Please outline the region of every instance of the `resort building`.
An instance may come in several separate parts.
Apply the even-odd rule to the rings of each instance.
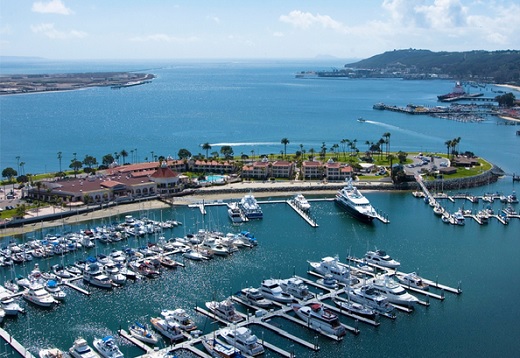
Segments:
[[[267,158],[263,158],[262,161],[257,161],[251,164],[247,164],[242,167],[242,178],[255,179],[266,180],[270,175],[270,164]]]
[[[330,158],[324,166],[324,172],[325,176],[328,181],[343,181],[348,178],[352,177],[354,170],[350,165],[346,165],[341,163],[335,162]]]
[[[226,174],[235,172],[235,166],[232,162],[226,161],[221,162],[214,160],[189,160],[189,169],[194,172]]]
[[[295,165],[293,162],[285,161],[275,161],[271,166],[271,170],[270,177],[279,178],[289,178],[289,179],[293,178],[295,169]]]
[[[179,174],[175,172],[168,166],[166,162],[163,162],[160,167],[155,170],[149,177],[151,181],[155,182],[157,186],[157,194],[161,196],[170,196],[176,194],[184,189],[185,180],[187,180],[186,176],[184,181]]]
[[[303,179],[305,180],[318,179],[322,179],[323,177],[323,167],[321,162],[312,160],[313,161],[304,161],[302,164],[302,171]]]

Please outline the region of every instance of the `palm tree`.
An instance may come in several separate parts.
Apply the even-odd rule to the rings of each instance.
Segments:
[[[25,171],[24,168],[25,162],[22,161],[22,163],[21,161],[19,165],[20,169],[20,175],[25,175]]]
[[[309,159],[314,158],[315,150],[314,148],[310,148],[309,151]]]
[[[17,164],[17,172],[20,173],[20,163],[19,165],[20,161],[20,156],[16,156]]]
[[[208,158],[208,156],[209,150],[213,147],[207,142],[202,145],[202,149],[206,151],[206,158]]]
[[[448,140],[444,143],[447,147],[447,157],[449,158],[451,143],[452,145],[452,140]]]
[[[62,170],[62,153],[61,151],[57,153],[57,158],[59,161],[59,171],[61,174]]]
[[[286,148],[287,144],[291,143],[290,142],[288,138],[282,138],[281,140],[281,144],[285,145],[284,146],[284,159],[286,156]]]
[[[386,140],[385,139],[386,149],[386,155],[388,156],[390,149],[390,138],[391,134],[389,132],[385,132],[383,135],[383,136]]]
[[[125,159],[128,155],[128,152],[124,149],[122,150],[121,150],[120,154],[123,159],[123,164],[122,162],[123,166],[125,163]]]

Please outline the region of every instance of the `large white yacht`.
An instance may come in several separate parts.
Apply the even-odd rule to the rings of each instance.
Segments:
[[[227,343],[239,349],[240,351],[248,356],[255,356],[260,355],[264,353],[264,348],[258,341],[257,337],[253,334],[249,328],[245,327],[240,327],[236,329],[232,329],[226,328],[220,330],[220,335],[225,339]]]
[[[391,258],[385,251],[381,250],[377,250],[375,251],[368,251],[365,255],[365,260],[369,263],[375,264],[383,267],[392,268],[397,268],[400,266],[400,262],[397,261]]]
[[[410,294],[397,282],[387,275],[377,275],[372,284],[373,288],[381,293],[388,298],[389,302],[401,305],[412,306],[418,302],[418,298]]]
[[[253,195],[249,193],[242,198],[238,204],[239,208],[243,211],[244,215],[249,219],[263,219],[263,212],[260,206]]]
[[[390,314],[395,309],[389,303],[388,298],[377,290],[371,285],[364,285],[361,287],[347,290],[346,292],[350,300],[357,302],[374,309],[380,313],[385,314]]]
[[[213,314],[222,319],[228,322],[235,323],[243,320],[242,316],[239,315],[236,311],[233,303],[229,298],[220,302],[214,301],[206,302],[206,306]]]
[[[73,345],[69,350],[70,355],[75,358],[100,358],[99,354],[98,354],[89,346],[84,338],[80,337],[74,341]]]
[[[323,305],[319,303],[313,303],[308,305],[293,304],[292,307],[296,314],[307,323],[308,327],[315,330],[339,337],[346,335],[346,329],[341,324],[336,314],[329,310],[323,308]]]
[[[335,279],[342,283],[354,284],[359,282],[356,278],[351,275],[350,270],[346,266],[340,265],[338,257],[325,257],[319,262],[314,262],[308,261],[308,262],[313,270],[323,276],[330,275]]]
[[[260,289],[261,294],[267,299],[281,303],[293,303],[294,298],[291,294],[284,292],[279,283],[278,280],[271,279],[263,280]]]
[[[124,356],[118,346],[115,342],[113,336],[106,336],[103,338],[98,338],[94,339],[93,344],[96,349],[103,357],[108,358],[123,358]]]
[[[372,206],[369,201],[364,195],[359,192],[357,188],[353,185],[351,180],[349,180],[346,186],[338,191],[335,198],[336,202],[344,207],[349,214],[358,219],[365,222],[371,222],[377,215],[376,210]]]

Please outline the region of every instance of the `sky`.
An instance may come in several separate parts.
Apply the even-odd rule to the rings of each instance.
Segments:
[[[37,0],[0,0],[0,55],[41,57],[51,59],[261,59],[367,58],[388,51],[411,48],[438,51],[501,50],[520,49],[520,0],[260,0]]]

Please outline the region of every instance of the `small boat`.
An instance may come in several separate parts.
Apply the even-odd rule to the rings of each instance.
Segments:
[[[71,278],[72,276],[72,274],[67,270],[66,270],[64,266],[59,264],[57,264],[52,266],[52,272],[57,276],[63,278]]]
[[[293,199],[293,202],[295,206],[305,212],[309,211],[311,207],[309,203],[303,194],[296,194]]]
[[[56,348],[47,348],[45,349],[41,349],[38,354],[40,358],[63,358],[64,356],[63,352],[60,349]]]
[[[182,332],[177,324],[158,317],[149,319],[153,327],[164,336],[173,341],[179,340],[183,338]]]
[[[370,318],[374,318],[376,314],[375,310],[364,305],[350,300],[346,300],[339,297],[334,297],[333,302],[342,310],[358,315]]]
[[[186,331],[194,331],[197,327],[195,323],[183,308],[178,308],[174,310],[161,310],[161,314],[165,320],[173,322],[177,324],[181,330]]]
[[[429,285],[424,282],[423,279],[414,272],[410,272],[412,273],[402,274],[396,274],[397,279],[403,286],[407,287],[411,287],[422,290],[429,290]]]
[[[220,341],[215,338],[202,337],[201,342],[208,353],[210,353],[212,357],[219,358],[240,358],[245,357],[241,354],[240,350],[230,345],[227,345]]]
[[[9,297],[3,297],[0,302],[0,306],[4,311],[6,316],[16,316],[20,313],[25,313],[25,309],[20,306],[13,298]]]
[[[308,327],[319,332],[322,332],[339,337],[345,336],[346,332],[345,327],[341,324],[337,315],[328,309],[324,309],[322,304],[318,303],[314,303],[307,305],[293,304],[292,307],[293,311],[297,314],[297,316],[306,322]]]
[[[93,344],[96,349],[103,357],[108,358],[123,358],[124,356],[112,336],[106,336],[101,339],[94,339]]]
[[[231,329],[227,328],[221,329],[219,333],[227,343],[239,349],[243,353],[248,356],[256,356],[260,355],[264,353],[264,348],[258,341],[257,337],[253,334],[249,328],[245,327],[240,327],[236,329]]]
[[[45,288],[53,298],[59,301],[64,301],[67,295],[59,286],[58,283],[54,280],[50,280],[46,282]]]
[[[242,316],[237,313],[233,303],[229,298],[220,302],[214,301],[206,302],[206,307],[216,316],[228,322],[235,323],[239,322],[243,320]]]
[[[166,267],[169,268],[175,268],[180,265],[179,263],[168,256],[166,255],[159,255],[158,258],[157,258],[161,265]]]
[[[85,268],[83,272],[83,280],[97,287],[111,289],[113,286],[113,282],[108,276],[104,274],[102,269],[102,265],[96,261],[97,260],[92,258],[85,263]]]
[[[192,249],[188,249],[187,251],[182,254],[182,256],[191,260],[198,261],[208,260],[209,258],[204,255],[200,252]]]
[[[360,117],[356,120],[359,122],[363,122],[362,123],[367,121],[363,118],[361,117]]]
[[[113,262],[107,262],[103,267],[103,273],[109,277],[115,284],[121,285],[126,283],[127,277],[121,273],[118,266]]]
[[[335,279],[332,274],[327,274],[321,279],[319,279],[318,278],[317,283],[322,285],[330,289],[336,289],[339,287],[338,280]]]
[[[391,258],[385,251],[381,250],[378,250],[374,251],[368,251],[365,255],[365,260],[369,263],[375,264],[383,267],[392,268],[397,268],[401,265],[400,264],[399,262]]]
[[[32,303],[41,307],[48,308],[53,307],[57,301],[49,294],[41,284],[34,283],[29,287],[27,291],[23,293],[23,298]]]
[[[295,299],[291,294],[284,292],[278,281],[279,280],[267,279],[268,280],[263,280],[260,289],[260,293],[267,299],[281,303],[292,303]]]
[[[147,343],[155,345],[158,341],[158,338],[156,334],[148,329],[146,325],[138,322],[135,322],[135,323],[129,326],[129,331],[131,335],[132,336],[141,341]]]
[[[455,221],[455,224],[458,225],[462,226],[465,225],[465,219],[463,211],[460,209],[453,213],[452,216]]]
[[[100,358],[100,357],[88,344],[84,338],[80,337],[74,341],[73,345],[69,350],[70,355],[75,358]]]
[[[262,308],[267,308],[271,306],[272,305],[271,301],[268,300],[264,298],[264,297],[258,288],[249,287],[251,288],[246,288],[241,290],[241,296],[243,300],[252,305],[255,306]]]

